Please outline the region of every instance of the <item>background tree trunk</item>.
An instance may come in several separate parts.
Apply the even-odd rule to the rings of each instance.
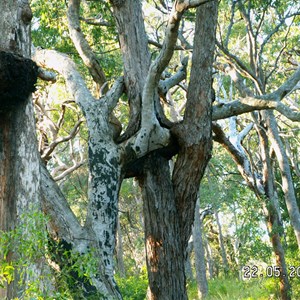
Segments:
[[[229,265],[228,261],[225,247],[224,243],[224,239],[222,231],[222,227],[220,222],[218,212],[216,211],[215,210],[214,214],[216,221],[218,229],[218,238],[221,255],[223,268],[224,270],[225,276],[227,276],[229,271]]]
[[[284,192],[285,201],[291,222],[292,227],[293,227],[299,250],[300,248],[300,214],[295,192],[291,171],[288,158],[278,131],[278,126],[273,112],[264,112],[264,118],[267,124],[268,137],[274,149],[277,159],[281,174],[282,186],[283,194]]]
[[[275,182],[271,160],[270,156],[270,152],[268,143],[268,139],[266,135],[267,130],[263,130],[263,124],[261,123],[258,127],[258,131],[260,139],[260,146],[261,156],[263,167],[263,181],[266,199],[261,199],[265,201],[264,208],[266,216],[268,229],[274,253],[275,254],[276,264],[281,269],[279,280],[280,278],[280,292],[282,300],[291,300],[291,288],[288,277],[289,278],[286,264],[285,257],[284,249],[282,245],[281,238],[284,232],[283,227],[280,221],[275,198],[276,194]]]
[[[205,252],[203,242],[203,221],[201,217],[200,218],[200,214],[199,209],[200,211],[199,201],[196,202],[195,215],[195,219],[193,229],[193,239],[195,255],[195,264],[196,276],[198,288],[198,295],[200,299],[205,299],[208,293],[208,283],[206,273],[206,265]]]

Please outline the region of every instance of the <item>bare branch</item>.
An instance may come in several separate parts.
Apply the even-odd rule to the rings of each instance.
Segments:
[[[186,10],[191,7],[195,7],[205,3],[207,1],[197,1],[177,0],[174,4],[168,20],[164,42],[161,50],[158,56],[155,61],[151,64],[143,91],[143,95],[142,100],[143,102],[142,119],[141,121],[142,127],[149,125],[149,120],[152,120],[153,124],[158,123],[155,116],[154,101],[154,96],[157,89],[160,78],[162,73],[171,60],[177,40],[178,34],[179,25],[184,12]]]
[[[164,44],[161,44],[153,40],[149,39],[148,38],[148,42],[149,44],[154,46],[160,49],[162,49],[163,45]],[[174,50],[189,50],[193,48],[186,48],[182,46],[176,45],[175,47],[174,45]]]
[[[73,96],[76,102],[82,109],[84,113],[89,109],[91,105],[95,100],[88,89],[83,79],[77,70],[74,62],[66,55],[61,53],[54,50],[36,49],[34,54],[33,59],[37,64],[39,66],[54,70],[61,74],[64,78],[69,91]]]
[[[109,114],[112,112],[116,105],[119,99],[123,93],[124,91],[125,86],[124,83],[124,79],[123,77],[119,77],[115,82],[111,88],[104,97],[105,101],[106,101],[108,106],[108,110]]]
[[[90,73],[94,80],[101,87],[106,82],[106,78],[104,73],[101,67],[98,59],[93,52],[91,48],[85,38],[81,30],[80,25],[80,21],[79,14],[80,4],[81,0],[70,0],[69,3],[67,15],[68,19],[68,23],[70,36],[73,42],[75,47],[80,55],[83,61],[88,68]]]
[[[229,39],[231,32],[234,22],[235,8],[237,2],[236,1],[232,1],[231,10],[230,24],[229,24],[226,36],[224,43],[225,47],[228,48],[228,45]]]
[[[42,69],[44,68],[39,67],[38,70],[38,77],[43,80],[45,81],[56,82],[57,78],[56,79],[57,74],[53,72],[46,70]]]
[[[60,137],[55,140],[51,142],[48,148],[44,150],[42,157],[43,160],[47,160],[53,152],[57,145],[61,143],[66,142],[74,138],[78,131],[79,127],[84,120],[85,119],[79,119],[76,123],[71,131],[68,135],[64,137]]]
[[[242,147],[237,147],[231,142],[229,138],[227,138],[220,125],[213,123],[214,140],[221,144],[230,154],[237,165],[238,169],[240,173],[247,183],[248,186],[255,192],[259,194],[264,194],[264,189],[261,182],[260,178],[260,174],[253,173],[251,169],[251,164],[244,151]]]
[[[291,109],[287,106],[282,103],[275,100],[266,100],[261,98],[249,97],[245,97],[240,100],[236,100],[228,103],[221,103],[213,106],[212,120],[216,120],[223,119],[233,116],[255,111],[257,110],[274,109],[276,110],[286,117],[292,121],[300,122],[300,112],[295,111]]]
[[[57,184],[52,178],[45,166],[42,162],[40,165],[42,180],[41,179],[42,197],[42,206],[44,211],[47,215],[51,217],[51,229],[62,238],[68,242],[74,244],[74,241],[79,239],[85,236],[84,231],[78,220],[72,211],[68,203]]]
[[[300,67],[298,67],[298,68],[292,76],[275,91],[263,97],[266,99],[273,99],[277,101],[280,101],[292,91],[296,89],[296,88],[299,89],[300,73]]]
[[[112,25],[109,22],[105,21],[104,21],[100,18],[88,18],[88,19],[81,17],[79,17],[79,20],[84,22],[90,25],[101,26],[106,26],[108,27]]]
[[[271,93],[261,96],[255,97],[249,89],[243,84],[241,76],[233,69],[231,67],[223,68],[218,65],[218,67],[229,74],[232,79],[236,84],[238,89],[243,96],[240,100],[236,100],[228,103],[220,103],[213,106],[213,111],[212,116],[213,120],[223,119],[228,117],[258,110],[271,109],[275,109],[289,119],[293,121],[300,121],[300,112],[294,110],[285,105],[280,101],[286,96],[294,90],[299,88],[300,74],[300,66],[292,76],[275,91]]]
[[[53,181],[58,181],[64,179],[65,177],[73,172],[79,168],[87,162],[84,159],[83,161],[77,162],[72,166],[68,168],[63,172],[57,176],[53,178],[55,180]]]
[[[169,78],[160,81],[158,87],[160,95],[161,93],[165,96],[167,92],[173,87],[178,84],[183,80],[186,79],[187,72],[188,56],[186,56],[182,61],[181,63],[182,65],[176,73],[177,74],[175,74]]]
[[[254,73],[250,70],[249,69],[238,57],[231,53],[230,52],[228,49],[223,46],[220,42],[216,41],[216,43],[218,47],[225,55],[230,63],[235,63],[235,67],[237,67],[240,74],[241,74],[246,77],[251,79],[254,83],[255,84],[257,89],[260,91],[262,90],[261,88],[262,84],[261,83]]]

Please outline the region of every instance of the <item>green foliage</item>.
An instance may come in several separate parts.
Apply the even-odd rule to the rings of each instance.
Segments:
[[[48,272],[36,275],[34,265],[43,262],[47,254],[47,236],[45,231],[47,220],[41,212],[33,208],[29,208],[27,212],[23,213],[20,217],[20,221],[17,227],[9,232],[0,232],[0,287],[4,287],[16,280],[18,285],[24,286],[24,294],[22,299],[56,299],[56,294],[51,296],[51,291],[44,288],[42,291],[41,286],[47,287],[44,285],[52,281],[52,274]],[[26,277],[26,281],[24,285],[24,281]],[[63,297],[58,299],[64,299]]]
[[[209,292],[206,300],[233,300],[231,299],[240,300],[268,300],[272,295],[277,297],[271,299],[278,299],[278,282],[272,279],[268,279],[260,280],[262,279],[253,280],[241,281],[234,278],[229,278],[223,279],[217,278],[209,281]],[[198,299],[198,294],[197,285],[195,281],[188,283],[188,298],[192,300]]]
[[[148,284],[147,273],[146,268],[143,268],[141,272],[139,274],[135,274],[124,277],[116,276],[116,280],[119,287],[124,300],[144,300],[146,297],[147,290]]]

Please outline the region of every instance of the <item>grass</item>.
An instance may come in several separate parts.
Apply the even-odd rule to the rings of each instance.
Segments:
[[[279,291],[279,284],[278,280],[273,278],[267,279],[254,279],[243,281],[230,277],[232,278],[220,278],[209,280],[209,292],[207,298],[204,300],[280,300]],[[125,300],[144,300],[145,299],[148,284],[146,272],[145,271],[140,274],[125,277],[127,278],[122,278],[118,276],[116,278],[122,294]],[[189,300],[199,300],[198,296],[197,285],[195,281],[190,281],[187,286]],[[300,278],[295,278],[292,282],[293,295],[292,300],[296,300],[300,299]]]
[[[240,281],[236,279],[232,278],[223,279],[219,278],[217,279],[209,280],[209,292],[206,300],[271,300],[269,299],[275,300],[279,299],[278,285],[276,281],[272,279],[261,279],[245,281]],[[188,298],[191,300],[198,300],[197,285],[195,281],[188,283]]]

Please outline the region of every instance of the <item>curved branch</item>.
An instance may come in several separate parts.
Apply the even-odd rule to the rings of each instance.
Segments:
[[[169,18],[166,30],[164,42],[161,50],[157,58],[151,65],[148,73],[143,91],[143,95],[142,100],[143,106],[141,122],[142,127],[149,127],[149,120],[153,125],[158,123],[155,116],[154,102],[155,96],[161,75],[169,63],[173,55],[177,40],[179,27],[180,22],[185,11],[190,8],[195,7],[210,1],[183,0],[175,1],[171,12]]]
[[[84,120],[85,119],[79,119],[76,123],[71,131],[68,135],[64,137],[60,137],[55,140],[51,142],[48,148],[44,150],[42,157],[42,158],[44,161],[49,159],[50,156],[53,152],[57,145],[61,143],[66,142],[74,138],[78,131],[79,127]]]
[[[114,84],[107,93],[104,98],[105,98],[108,108],[108,113],[110,114],[113,110],[117,104],[118,101],[122,94],[123,94],[125,86],[124,79],[124,77],[119,77],[115,82]]]
[[[68,24],[70,36],[76,49],[87,67],[93,79],[101,88],[106,81],[106,77],[101,67],[97,57],[96,57],[88,43],[85,38],[81,30],[80,25],[80,19],[79,14],[80,4],[81,0],[70,0],[69,3],[67,15],[68,19]]]
[[[247,183],[247,184],[255,193],[260,194],[264,194],[264,189],[261,182],[260,178],[260,174],[253,172],[251,168],[251,164],[249,160],[243,151],[241,151],[242,147],[236,147],[225,134],[219,124],[213,123],[212,127],[214,134],[213,140],[221,144],[230,154],[237,165],[238,169],[240,173]]]
[[[261,90],[261,83],[256,76],[238,57],[233,54],[218,41],[216,41],[216,44],[218,47],[225,55],[229,61],[230,63],[235,62],[235,66],[236,66],[241,74],[246,77],[249,78],[253,81],[256,86],[258,90]]]
[[[258,110],[275,109],[283,115],[292,121],[300,122],[300,112],[295,111],[291,109],[287,106],[282,103],[275,100],[267,100],[259,98],[251,97],[245,97],[240,100],[236,100],[228,103],[221,103],[213,106],[212,116],[212,120],[217,120],[239,115],[246,113],[251,112]]]
[[[187,56],[182,60],[181,64],[182,64],[178,71],[172,76],[171,77],[164,80],[161,80],[159,83],[158,89],[160,94],[166,95],[167,92],[173,87],[178,84],[183,80],[186,79],[187,71],[188,58]]]
[[[45,81],[56,82],[57,78],[56,77],[56,73],[46,70],[42,69],[44,68],[39,67],[38,70],[38,77],[43,80]]]
[[[51,221],[51,229],[63,239],[70,243],[74,244],[80,240],[85,236],[84,231],[77,218],[74,214],[56,182],[55,182],[51,176],[43,163],[41,161],[40,165],[42,180],[41,179],[42,199],[42,206],[45,213],[50,217]]]
[[[228,73],[237,86],[238,89],[242,96],[245,96],[242,99],[233,101],[228,103],[220,103],[213,106],[212,119],[215,120],[227,118],[232,116],[254,111],[257,110],[272,109],[276,110],[292,121],[300,121],[300,112],[294,110],[290,108],[281,102],[282,99],[293,91],[299,88],[300,74],[300,67],[296,70],[294,74],[289,78],[275,91],[271,93],[261,96],[254,97],[251,92],[243,83],[242,78],[234,69],[230,68],[223,68],[219,64],[217,67]]]
[[[57,51],[53,50],[40,49],[36,49],[36,50],[33,56],[33,59],[37,64],[39,66],[54,70],[61,74],[64,78],[69,91],[73,96],[76,102],[82,109],[84,113],[89,109],[91,105],[95,100],[88,89],[85,82],[77,70],[75,63],[66,55]]]
[[[56,182],[63,179],[68,175],[76,170],[86,163],[86,160],[82,160],[84,161],[77,162],[72,166],[68,168],[60,174],[58,175],[53,178]]]

